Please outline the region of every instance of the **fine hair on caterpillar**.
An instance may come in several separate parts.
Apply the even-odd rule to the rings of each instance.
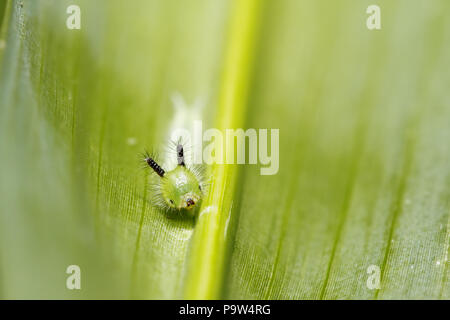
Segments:
[[[190,165],[186,156],[184,144],[180,140],[171,144],[175,147],[176,155],[172,154],[169,151],[167,156],[174,159],[166,159],[164,169],[162,164],[158,163],[155,155],[151,155],[147,152],[144,153],[144,159],[147,168],[151,169],[156,175],[153,180],[152,187],[153,190],[152,199],[153,204],[163,209],[175,211],[191,210],[198,207],[204,195],[206,185],[203,180],[203,169],[197,165]],[[170,163],[176,160],[176,164],[174,168],[170,168]]]

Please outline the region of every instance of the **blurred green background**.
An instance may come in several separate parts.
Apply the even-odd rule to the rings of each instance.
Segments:
[[[0,0],[0,298],[9,299],[141,298],[145,299],[202,298],[264,299],[450,299],[448,256],[450,236],[450,100],[448,90],[450,79],[450,2],[446,0],[334,0],[229,1],[193,0],[95,0]],[[258,166],[245,165],[233,171],[234,184],[219,184],[226,197],[216,218],[228,221],[223,240],[209,246],[221,265],[204,265],[204,246],[192,243],[193,234],[207,247],[209,239],[200,236],[212,226],[209,222],[197,224],[190,219],[171,219],[149,204],[148,172],[140,170],[137,155],[146,147],[161,149],[167,144],[169,126],[179,117],[170,98],[178,91],[191,106],[199,98],[206,102],[200,114],[194,108],[180,119],[186,124],[198,117],[208,129],[227,117],[246,128],[280,128],[280,170],[275,176],[260,176]],[[366,8],[373,3],[381,7],[382,30],[371,31],[366,28]],[[81,290],[66,289],[66,268],[73,263],[81,267]],[[74,3],[81,7],[81,30],[66,29],[66,8]],[[208,269],[217,279],[203,281],[209,295],[195,294],[196,270]],[[369,289],[367,268],[374,264],[381,269],[380,289]],[[243,88],[241,93],[229,92],[239,108],[226,108],[226,88]],[[225,76],[235,61],[239,62],[238,79]],[[252,30],[245,38],[236,37],[240,31]]]

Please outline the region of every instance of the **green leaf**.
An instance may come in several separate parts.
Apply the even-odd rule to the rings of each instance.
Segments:
[[[446,0],[380,1],[382,30],[368,31],[366,9],[372,1],[282,1],[136,0],[130,5],[121,0],[96,1],[80,0],[13,0],[0,3],[0,297],[5,299],[26,298],[120,298],[341,299],[449,299],[450,185],[450,107],[448,95],[450,45],[449,4]],[[279,170],[276,175],[260,175],[261,165],[212,165],[208,172],[212,184],[197,217],[172,217],[151,205],[150,171],[141,170],[138,155],[146,148],[164,150],[172,129],[192,125],[193,120],[202,120],[203,129],[280,129]],[[73,263],[81,267],[81,290],[66,289],[66,268]],[[81,8],[81,30],[66,28],[67,6],[75,4]],[[380,289],[370,289],[371,265],[380,269]],[[182,112],[173,107],[172,97],[183,97],[189,107]],[[205,107],[199,111],[194,102],[204,100]]]

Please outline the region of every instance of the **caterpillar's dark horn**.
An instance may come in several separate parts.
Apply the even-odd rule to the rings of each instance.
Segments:
[[[183,146],[180,144],[178,144],[177,147],[177,155],[178,165],[185,166],[184,155]]]
[[[163,177],[165,173],[165,171],[150,157],[148,157],[145,159],[148,165],[161,177]]]

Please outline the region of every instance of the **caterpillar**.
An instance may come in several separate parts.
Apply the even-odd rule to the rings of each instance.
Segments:
[[[144,152],[144,160],[147,167],[153,170],[158,176],[153,186],[154,194],[154,203],[158,206],[164,209],[169,209],[177,211],[188,210],[198,207],[204,195],[205,184],[203,182],[202,171],[198,167],[186,165],[185,150],[182,143],[178,142],[176,144],[176,157],[177,163],[174,169],[167,171],[160,166],[155,159],[155,156],[151,156],[148,152]]]

